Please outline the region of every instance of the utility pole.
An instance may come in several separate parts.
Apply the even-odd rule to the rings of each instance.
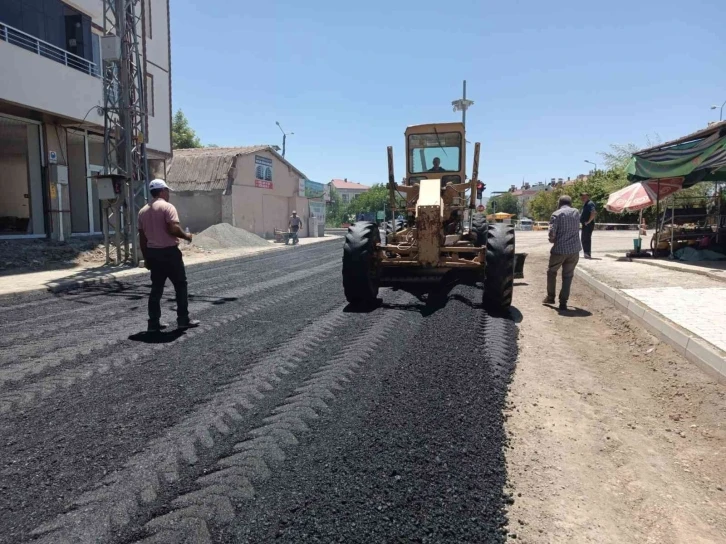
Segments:
[[[466,79],[463,82],[463,94],[462,98],[452,101],[453,111],[462,111],[462,122],[465,128],[466,122],[466,112],[475,102],[466,99]]]
[[[115,201],[105,201],[103,223],[107,257],[107,265],[110,260],[110,247],[115,245],[117,265],[121,263],[121,240],[123,236],[124,259],[137,265],[140,259],[136,218],[139,210],[148,201],[148,174],[146,144],[147,109],[144,92],[144,78],[141,67],[140,49],[138,41],[141,25],[141,0],[103,0],[105,35],[102,39],[103,61],[104,114],[104,174],[117,175],[121,180],[121,188]],[[110,238],[110,228],[112,223],[115,231],[113,243]]]
[[[286,145],[286,138],[287,134],[285,132],[278,121],[276,121],[276,124],[281,131],[283,135],[282,150],[282,155],[283,159],[285,157]],[[291,132],[290,135],[294,135],[294,132]]]

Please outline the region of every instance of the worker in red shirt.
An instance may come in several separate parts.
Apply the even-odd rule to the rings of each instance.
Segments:
[[[152,201],[143,207],[138,213],[138,226],[140,245],[146,266],[151,272],[152,285],[148,305],[148,332],[157,332],[166,327],[161,321],[161,301],[167,277],[175,288],[177,307],[177,326],[183,329],[199,326],[199,321],[189,319],[188,304],[187,279],[181,251],[178,246],[180,238],[192,242],[192,235],[185,232],[181,227],[177,210],[169,201],[169,188],[163,179],[154,179],[149,185]]]

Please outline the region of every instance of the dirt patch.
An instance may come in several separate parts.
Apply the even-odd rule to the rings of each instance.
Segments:
[[[669,347],[644,331],[576,278],[570,303],[581,310],[563,314],[540,304],[545,292],[545,255],[529,255],[526,284],[515,289],[515,304],[524,316],[520,329],[520,361],[511,387],[508,426],[513,446],[508,453],[508,469],[515,500],[510,510],[510,531],[518,542],[677,543],[718,543],[726,541],[726,407],[726,390]]]
[[[102,237],[85,237],[81,238],[72,238],[65,242],[57,242],[50,240],[0,240],[0,276],[50,270],[72,269],[78,267],[98,266],[105,264],[105,250]],[[179,247],[186,254],[210,253],[209,249],[182,242]]]

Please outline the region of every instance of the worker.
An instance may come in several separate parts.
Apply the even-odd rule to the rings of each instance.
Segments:
[[[562,285],[559,296],[559,310],[567,310],[567,302],[569,298],[571,285],[579,258],[579,253],[582,248],[579,235],[579,211],[572,207],[572,200],[570,196],[564,195],[559,198],[557,210],[551,215],[549,227],[549,240],[553,245],[551,249],[547,275],[547,295],[543,302],[545,304],[555,304],[557,273],[562,267]]]
[[[290,218],[289,225],[289,232],[291,233],[291,237],[293,241],[293,245],[298,244],[298,232],[302,225],[302,220],[297,215],[297,213],[294,209]],[[288,238],[285,245],[288,245],[289,240]]]
[[[198,326],[200,321],[189,319],[187,281],[182,254],[178,246],[180,238],[192,242],[192,235],[184,231],[180,224],[177,210],[169,201],[170,189],[162,179],[155,179],[148,184],[153,201],[144,206],[138,213],[138,226],[140,246],[146,268],[150,270],[152,285],[148,305],[148,332],[159,332],[168,325],[161,324],[161,301],[167,278],[171,281],[175,289],[177,308],[177,328],[184,329]]]
[[[433,160],[433,167],[427,171],[432,172],[444,172],[447,171],[440,166],[440,162],[441,162],[439,157],[435,157]]]
[[[595,226],[596,208],[594,203],[592,202],[588,193],[583,192],[580,196],[583,203],[583,207],[580,218],[580,221],[582,225],[582,245],[585,259],[591,259],[592,234]]]

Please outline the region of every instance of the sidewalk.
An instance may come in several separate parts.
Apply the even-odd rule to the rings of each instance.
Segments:
[[[35,291],[49,291],[54,293],[98,283],[105,283],[148,273],[145,268],[124,266],[117,267],[111,266],[96,266],[94,267],[80,267],[4,276],[0,277],[0,296]],[[184,260],[186,267],[212,262],[221,261],[275,251],[294,250],[293,246],[270,242],[270,248],[262,247],[221,250],[202,254],[196,253],[184,254]],[[330,241],[343,238],[339,236],[327,234],[320,238],[299,238],[299,245],[303,246]]]
[[[670,262],[657,264],[613,259],[604,252],[595,255],[593,260],[580,260],[576,274],[597,291],[657,337],[668,343],[712,377],[726,384],[726,288],[721,270],[702,269],[695,273],[691,265]]]

